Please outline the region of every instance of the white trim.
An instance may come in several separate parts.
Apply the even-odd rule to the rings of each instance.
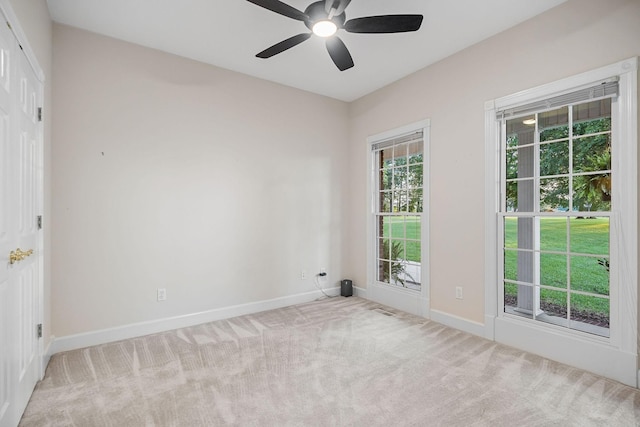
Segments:
[[[481,337],[486,338],[486,332],[485,325],[481,323],[473,321],[457,316],[437,310],[431,309],[430,312],[430,318],[431,320],[444,325],[450,327]]]
[[[552,331],[515,319],[507,317],[498,317],[495,321],[495,327],[496,341],[535,354],[610,378],[633,387],[637,387],[637,354],[627,352],[606,344],[573,336],[569,334]]]
[[[215,309],[202,312],[126,325],[56,338],[52,343],[48,352],[48,356],[61,352],[98,345],[172,330],[230,318],[284,307],[313,301],[324,296],[319,290],[306,293]],[[323,289],[331,296],[338,296],[340,292],[340,287]]]
[[[419,316],[429,318],[429,310],[430,302],[428,297],[424,297],[421,292],[408,290],[404,288],[376,283],[370,283],[367,289],[371,292],[368,293],[369,297],[367,299]]]
[[[51,336],[51,338],[42,354],[41,370],[43,378],[47,367],[53,354],[52,349],[55,338],[54,336]]]
[[[577,90],[583,86],[587,86],[597,81],[602,80],[621,75],[637,68],[637,58],[635,57],[594,70],[586,72],[547,84],[528,89],[506,96],[494,100],[495,106],[495,110],[502,110],[524,104],[544,99],[551,96],[559,95]]]
[[[19,21],[12,8],[9,0],[0,0],[0,9],[9,23],[11,24],[11,29],[22,49],[29,63],[35,74],[37,79],[41,82],[45,82],[45,75],[37,60],[36,56],[31,48],[27,38],[20,25]]]
[[[429,282],[430,272],[429,263],[430,255],[429,242],[430,170],[430,118],[416,122],[367,137],[365,146],[367,159],[367,178],[366,178],[368,205],[366,229],[367,233],[367,294],[369,299],[409,313],[424,317],[429,317],[430,302],[429,297],[430,287]],[[421,287],[418,291],[381,284],[376,281],[375,250],[376,245],[373,238],[375,227],[373,218],[376,197],[373,183],[377,173],[372,166],[372,158],[371,147],[374,143],[414,132],[423,130],[424,151],[423,206],[421,237],[422,249],[421,276]]]
[[[485,207],[486,250],[485,255],[485,334],[497,341],[605,376],[635,387],[640,383],[638,367],[638,294],[637,181],[637,96],[637,80],[638,58],[634,57],[605,67],[487,102],[485,108],[485,189],[487,197]],[[614,152],[612,168],[620,182],[625,182],[624,194],[618,186],[614,187],[616,204],[611,216],[611,232],[624,237],[617,245],[611,248],[612,256],[616,255],[619,264],[616,270],[612,269],[611,280],[627,284],[611,294],[612,307],[619,307],[611,317],[611,339],[594,339],[586,335],[558,329],[542,324],[535,324],[498,313],[499,304],[497,238],[498,234],[497,217],[499,198],[498,192],[500,159],[497,141],[499,134],[495,111],[573,90],[577,87],[612,77],[619,77],[620,91],[618,99],[611,104],[618,111],[614,116],[619,121],[613,136]]]
[[[354,286],[353,288],[354,292],[354,296],[366,299],[368,299],[367,296],[367,289]]]
[[[496,285],[497,281],[497,262],[496,258],[497,244],[496,238],[497,228],[498,195],[497,190],[499,183],[499,166],[496,160],[499,156],[499,147],[496,143],[498,135],[498,125],[496,121],[494,101],[487,101],[485,105],[485,242],[486,246],[485,253],[485,323],[487,327],[485,331],[485,338],[493,340],[495,336],[494,329],[494,321],[497,315],[497,302],[498,294]]]

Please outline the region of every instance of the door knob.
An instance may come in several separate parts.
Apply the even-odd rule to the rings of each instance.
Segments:
[[[19,247],[15,251],[11,251],[9,255],[9,262],[10,264],[14,264],[16,262],[24,260],[24,259],[32,254],[33,254],[33,249],[30,249],[26,251],[22,251]]]

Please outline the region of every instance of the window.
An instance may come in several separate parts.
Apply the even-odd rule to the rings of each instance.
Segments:
[[[610,232],[612,197],[612,185],[618,185],[612,178],[612,121],[611,96],[617,95],[617,82],[613,82],[606,98],[583,102],[578,101],[558,108],[502,119],[502,149],[504,156],[501,179],[503,186],[500,217],[502,237],[504,312],[605,337],[609,336],[611,302],[610,297]]]
[[[485,337],[596,373],[637,387],[638,342],[637,171],[637,57],[487,102],[485,110],[486,136],[486,204]]]
[[[374,197],[375,269],[375,281],[384,284],[418,291],[421,290],[423,249],[422,238],[422,229],[424,209],[424,130],[420,129],[406,134],[375,142],[371,144],[373,160],[372,164],[375,193]]]

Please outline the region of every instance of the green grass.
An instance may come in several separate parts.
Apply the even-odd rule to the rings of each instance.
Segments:
[[[383,237],[394,239],[406,239],[406,243],[405,247],[406,253],[404,258],[409,261],[417,262],[421,262],[421,246],[420,242],[421,236],[420,216],[408,215],[406,216],[386,216],[383,228]]]
[[[592,293],[594,296],[571,293],[572,310],[590,311],[609,314],[609,300],[596,295],[609,296],[609,275],[607,269],[598,263],[598,259],[609,258],[609,218],[587,218],[583,219],[571,218],[567,227],[567,218],[540,218],[540,285],[558,288],[558,291],[541,289],[540,293],[541,301],[567,307],[566,289],[569,283],[572,290]],[[517,218],[505,218],[505,248],[517,248]],[[505,255],[505,278],[518,281],[517,266],[518,252],[506,250]],[[518,286],[511,284],[505,284],[505,294],[516,295]],[[548,251],[564,252],[562,254],[548,253]]]

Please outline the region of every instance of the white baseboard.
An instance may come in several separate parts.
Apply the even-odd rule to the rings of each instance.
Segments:
[[[43,352],[42,363],[41,369],[42,377],[44,377],[45,372],[51,358],[52,354],[52,350],[53,344],[55,340],[55,336],[51,336],[47,345]]]
[[[353,295],[364,299],[368,299],[367,296],[367,291],[365,288],[355,287],[354,285],[353,290]]]
[[[193,326],[218,320],[240,316],[312,301],[324,296],[319,290],[305,293],[261,301],[210,310],[203,312],[132,324],[78,334],[60,337],[53,340],[49,350],[45,354],[50,358],[52,354],[82,348],[128,339],[185,327]],[[339,287],[323,289],[328,295],[339,295],[340,291]]]
[[[437,310],[431,309],[430,312],[430,319],[434,321],[453,328],[478,336],[485,338],[486,336],[486,328],[485,324],[476,322]]]
[[[485,315],[485,322],[484,326],[485,328],[485,332],[484,337],[489,340],[495,340],[495,318],[497,318],[493,315]]]

